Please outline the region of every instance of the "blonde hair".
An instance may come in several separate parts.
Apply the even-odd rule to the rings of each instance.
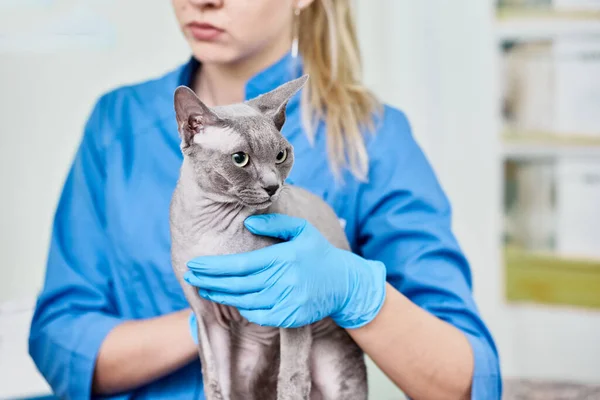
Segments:
[[[303,117],[310,140],[314,139],[315,132],[314,124],[320,120],[324,120],[327,128],[327,149],[331,167],[335,176],[339,179],[341,170],[347,167],[357,180],[367,181],[369,160],[362,131],[366,129],[373,131],[373,114],[381,110],[381,105],[374,95],[361,83],[362,67],[354,20],[351,11],[350,0],[315,0],[301,12],[297,20],[298,50],[302,58],[305,73],[311,75],[303,94]]]

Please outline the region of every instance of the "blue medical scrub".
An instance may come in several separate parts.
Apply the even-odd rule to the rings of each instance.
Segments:
[[[169,204],[182,161],[173,103],[174,90],[180,85],[189,85],[198,63],[192,58],[189,62],[157,79],[116,89],[102,96],[93,109],[62,192],[55,216],[44,287],[39,297],[30,332],[30,353],[37,366],[58,396],[73,399],[89,398],[94,362],[101,343],[109,331],[126,320],[149,318],[186,308],[186,300],[170,266]],[[319,127],[314,146],[310,145],[301,126],[298,94],[290,101],[283,133],[295,148],[295,164],[290,175],[290,181],[311,191],[325,199],[346,223],[345,230],[354,251],[367,258],[380,260],[387,266],[389,282],[418,305],[461,329],[468,337],[475,355],[474,398],[487,400],[500,398],[501,384],[497,350],[472,298],[470,268],[451,231],[451,209],[431,167],[412,135],[405,114],[387,105],[378,123],[376,135],[367,138],[370,167],[369,183],[360,183],[347,172],[344,184],[336,184],[328,166],[324,125]],[[199,362],[194,362],[168,376],[140,389],[112,397],[122,399],[199,399],[203,392]],[[247,81],[246,98],[252,98],[298,76],[290,66],[294,59],[288,55]]]

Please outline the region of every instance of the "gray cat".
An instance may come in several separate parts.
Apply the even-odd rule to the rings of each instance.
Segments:
[[[242,223],[249,215],[263,213],[280,213],[307,219],[335,246],[349,250],[347,239],[333,210],[320,198],[301,188],[284,184],[293,164],[293,148],[281,133],[288,101],[306,83],[306,75],[251,100],[237,104],[209,108],[187,87],[181,86],[175,91],[174,101],[182,152],[184,156],[179,178],[171,203],[170,216],[172,247],[172,266],[198,322],[199,352],[207,399],[254,399],[258,400],[329,399],[367,399],[367,376],[363,353],[347,333],[328,318],[304,327],[281,329],[256,325],[243,318],[236,308],[208,301],[199,296],[197,289],[183,280],[187,262],[196,256],[230,254],[254,250],[277,243],[276,239],[251,234]]]

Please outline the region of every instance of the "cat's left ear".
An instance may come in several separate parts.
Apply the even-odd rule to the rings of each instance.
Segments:
[[[308,79],[309,75],[304,75],[301,77],[293,80],[281,85],[277,88],[248,101],[246,103],[254,107],[264,114],[272,118],[277,129],[281,130],[286,118],[286,107],[290,99],[304,86]]]
[[[218,123],[218,118],[196,95],[191,89],[185,86],[180,86],[175,90],[174,99],[174,104],[179,131],[182,141],[182,147],[188,147],[193,141],[194,136],[201,133],[206,126],[212,125]]]

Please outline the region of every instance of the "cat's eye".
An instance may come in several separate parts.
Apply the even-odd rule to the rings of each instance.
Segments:
[[[287,157],[287,151],[288,150],[284,149],[277,154],[276,159],[277,163],[281,163],[285,161]]]
[[[235,165],[239,167],[244,167],[248,164],[249,160],[249,157],[247,153],[241,152],[237,152],[232,155],[232,159]]]

